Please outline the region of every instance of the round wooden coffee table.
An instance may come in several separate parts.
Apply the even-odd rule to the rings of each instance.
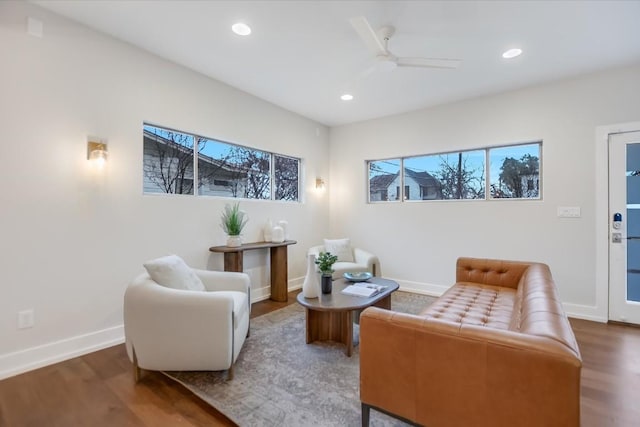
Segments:
[[[352,284],[344,279],[333,280],[332,293],[328,294],[321,294],[318,298],[308,299],[304,297],[302,293],[298,294],[297,299],[298,303],[305,307],[306,316],[306,344],[316,341],[335,341],[346,345],[346,356],[351,357],[353,350],[353,330],[354,314],[368,307],[373,306],[385,309],[391,309],[391,294],[400,287],[395,281],[374,277],[367,281],[377,285],[385,286],[385,289],[370,297],[353,296],[341,293],[343,289]]]

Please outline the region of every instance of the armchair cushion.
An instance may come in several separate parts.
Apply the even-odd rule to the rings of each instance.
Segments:
[[[324,245],[325,251],[337,256],[338,258],[338,262],[354,262],[353,250],[351,246],[349,238],[344,238],[342,239],[324,239]]]
[[[205,287],[202,281],[196,274],[181,258],[176,255],[167,256],[148,261],[143,264],[152,280],[163,286],[176,289],[198,291],[205,291]]]

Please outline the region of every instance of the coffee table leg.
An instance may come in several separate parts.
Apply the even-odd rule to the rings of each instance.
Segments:
[[[342,342],[347,345],[345,352],[347,357],[351,357],[353,350],[353,311],[350,310],[342,313],[342,329],[343,327]]]
[[[308,344],[312,342],[313,340],[311,330],[312,326],[311,321],[311,316],[312,312],[307,308],[305,308],[306,331],[306,343]]]
[[[306,338],[307,345],[317,340],[321,341],[326,340],[339,342],[346,345],[345,354],[350,358],[353,352],[353,311],[333,312],[317,311],[305,308]]]
[[[391,310],[391,294],[388,295],[388,296],[382,299],[373,305],[373,306],[384,309]]]

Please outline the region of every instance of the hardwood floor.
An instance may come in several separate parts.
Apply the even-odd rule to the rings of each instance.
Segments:
[[[113,347],[0,381],[0,427],[9,427],[142,426],[234,426],[224,416],[179,385],[159,373],[146,371],[138,384],[134,384],[132,369],[123,345]],[[640,393],[640,328],[611,324],[604,324],[572,319],[572,323],[582,354],[584,364],[582,372],[582,426],[594,427],[613,426],[640,426],[640,405],[637,400]],[[265,301],[254,304],[252,308],[252,318],[295,302],[296,292],[291,292],[287,303]]]
[[[570,320],[579,345],[583,360],[583,366],[581,380],[581,414],[582,426],[640,426],[640,328],[616,324],[604,324],[575,319]]]

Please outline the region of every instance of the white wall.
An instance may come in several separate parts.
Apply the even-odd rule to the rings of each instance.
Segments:
[[[453,283],[455,276],[455,259],[460,256],[484,257],[541,261],[550,265],[568,313],[575,316],[606,321],[607,308],[596,305],[595,260],[595,131],[599,125],[637,121],[640,117],[640,66],[635,66],[400,115],[331,129],[331,231],[332,237],[349,236],[358,245],[379,255],[385,276],[398,280],[404,288],[438,293]],[[451,151],[543,139],[542,172],[543,198],[539,201],[437,201],[413,203],[367,204],[365,160]],[[577,219],[557,218],[558,206],[579,206],[583,215]]]
[[[146,121],[304,159],[304,203],[241,201],[250,219],[244,238],[249,241],[261,239],[261,228],[267,219],[286,219],[297,245],[289,246],[289,286],[299,285],[305,275],[305,250],[321,241],[328,229],[328,194],[313,191],[316,176],[328,177],[328,128],[91,30],[24,2],[0,2],[0,173],[1,178],[0,239],[2,247],[0,292],[0,378],[122,341],[122,297],[128,281],[141,271],[144,260],[175,252],[196,268],[222,269],[222,255],[209,253],[208,248],[225,242],[218,218],[226,200],[187,196],[143,196],[142,191],[142,121]],[[251,272],[254,295],[267,296],[268,275],[266,250],[246,254],[244,267]],[[89,134],[108,139],[109,160],[106,169],[98,173],[90,168],[86,159],[86,141]],[[27,309],[35,310],[35,327],[17,330],[17,312]],[[27,15],[44,21],[44,37],[40,38],[26,34]]]

